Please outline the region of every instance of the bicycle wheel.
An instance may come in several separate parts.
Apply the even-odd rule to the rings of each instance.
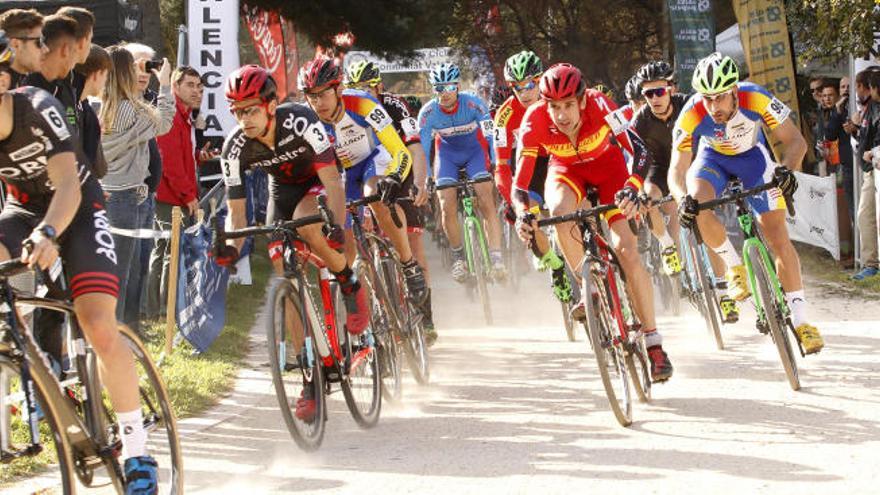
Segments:
[[[486,325],[493,325],[493,319],[487,284],[488,273],[485,271],[490,261],[485,259],[479,230],[474,222],[467,222],[467,234],[470,239],[469,247],[473,264],[474,274],[476,278],[476,286],[483,312]]]
[[[694,276],[697,287],[696,302],[705,321],[707,328],[712,336],[718,350],[724,350],[723,338],[721,334],[721,316],[717,301],[714,294],[714,285],[708,277],[715,278],[711,271],[707,272],[704,254],[693,238],[688,235],[688,250],[690,258],[690,266],[694,271]]]
[[[346,371],[341,382],[341,386],[346,403],[353,418],[358,425],[363,428],[369,428],[376,425],[380,417],[382,393],[381,375],[379,359],[371,329],[367,328],[361,335],[355,335],[345,332],[340,336],[343,340],[344,351],[346,355]],[[363,262],[356,262],[354,269],[362,283],[362,287],[366,286],[370,293],[375,293],[375,287],[371,286],[371,281],[368,274],[369,270]],[[337,307],[343,304],[341,300],[341,295],[337,290]]]
[[[608,288],[600,276],[590,272],[589,263],[584,263],[583,294],[596,294],[587,299],[586,312],[586,328],[593,350],[602,383],[612,410],[618,422],[625,427],[632,424],[632,405],[629,386],[628,372],[624,362],[624,357],[621,347],[615,344],[614,326],[610,324],[610,306],[608,302]]]
[[[406,290],[405,279],[401,264],[393,255],[388,254],[382,258],[382,273],[387,285],[398,320],[400,332],[400,347],[405,355],[409,368],[418,384],[427,385],[430,379],[430,367],[424,328],[424,321],[422,310],[414,305]]]
[[[562,311],[562,316],[565,329],[567,337],[570,342],[576,341],[575,323],[570,315],[571,309],[571,303],[561,302],[560,303]]]
[[[70,446],[66,437],[59,432],[59,423],[54,410],[48,405],[40,384],[35,380],[34,385],[38,403],[50,430],[61,476],[62,494],[67,495],[72,495],[76,493],[76,476],[73,469],[74,464]],[[8,394],[14,384],[18,384],[14,388],[20,388],[19,366],[4,356],[0,356],[0,379],[5,382],[4,392]],[[21,401],[17,409],[20,421],[24,423],[28,421],[27,413],[23,394],[21,394]],[[7,411],[12,412],[11,404],[6,401],[12,399],[11,394],[8,395],[0,395],[0,407],[7,408]],[[6,416],[7,423],[0,426],[4,435],[10,432],[12,416]]]
[[[403,373],[400,355],[401,351],[401,337],[397,329],[397,323],[390,321],[397,318],[394,304],[390,303],[390,293],[391,289],[383,276],[383,263],[384,249],[379,240],[368,236],[369,250],[372,258],[376,263],[374,267],[376,275],[381,278],[378,283],[383,284],[384,290],[373,290],[379,288],[373,280],[373,271],[367,270],[365,266],[358,265],[359,272],[365,276],[365,285],[371,305],[371,326],[376,343],[376,351],[378,355],[382,392],[384,399],[396,402],[402,398],[403,386]],[[359,259],[356,263],[362,263]]]
[[[764,317],[769,328],[771,337],[778,351],[787,379],[792,390],[796,391],[800,389],[800,385],[797,364],[788,332],[788,319],[783,313],[775,296],[776,291],[772,287],[771,277],[759,251],[754,248],[753,259],[758,261],[752,263],[755,275],[755,279],[760,299],[760,303],[764,310]]]
[[[625,323],[631,326],[625,332],[628,340],[623,346],[626,367],[634,389],[640,402],[646,403],[650,401],[652,382],[643,335],[640,331],[633,331],[633,327],[638,327],[638,322],[629,297],[629,293],[625,290],[625,286],[619,271],[615,268],[613,275],[618,292],[618,296],[623,316],[632,315]],[[618,328],[617,336],[621,333]]]
[[[303,301],[300,297],[298,282],[282,278],[276,278],[270,290],[270,299],[272,303],[268,324],[266,328],[270,367],[274,386],[281,413],[290,434],[300,448],[307,451],[313,451],[321,445],[325,431],[325,425],[327,417],[324,374],[314,331],[321,327],[313,311],[309,310],[303,311]],[[312,421],[303,421],[295,416],[296,402],[304,391],[308,386],[315,401],[316,413]],[[304,343],[302,350],[297,349],[293,342],[292,324],[308,327],[303,329]]]

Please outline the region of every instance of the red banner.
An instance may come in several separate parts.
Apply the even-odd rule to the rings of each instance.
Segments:
[[[244,6],[246,24],[259,57],[261,65],[272,72],[278,88],[278,100],[282,102],[288,93],[288,71],[286,60],[284,37],[281,20],[277,12],[270,12],[254,7]],[[295,36],[293,42],[295,47]]]
[[[298,70],[300,65],[299,61],[295,27],[292,21],[282,18],[283,31],[285,43],[285,56],[287,68],[287,88],[288,94],[294,94],[297,89],[297,84]]]

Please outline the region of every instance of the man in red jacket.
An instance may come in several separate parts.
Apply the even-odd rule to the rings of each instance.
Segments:
[[[185,226],[191,224],[199,207],[199,191],[196,170],[197,160],[193,129],[192,112],[201,106],[203,88],[199,72],[190,67],[183,66],[176,68],[172,76],[172,88],[175,98],[177,111],[170,131],[156,139],[162,159],[162,176],[156,194],[156,230],[169,230],[173,207],[178,206],[183,210]],[[163,311],[169,262],[167,254],[167,239],[157,239],[150,257],[150,264],[147,307],[148,316],[158,316]]]

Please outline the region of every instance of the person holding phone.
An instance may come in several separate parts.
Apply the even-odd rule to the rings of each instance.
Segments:
[[[175,113],[174,101],[171,97],[171,67],[166,59],[160,70],[154,71],[159,83],[159,92],[156,108],[145,101],[138,85],[138,73],[133,55],[121,45],[108,48],[113,63],[104,92],[100,116],[103,134],[102,145],[108,168],[107,173],[101,180],[107,199],[108,218],[112,227],[117,229],[114,235],[118,259],[121,298],[117,308],[117,318],[134,329],[139,327],[140,295],[134,291],[126,293],[128,282],[141,277],[141,265],[135,261],[140,241],[136,236],[135,230],[141,228],[142,222],[140,215],[143,203],[149,199],[149,190],[145,180],[149,174],[150,150],[149,141],[166,133],[171,129]]]

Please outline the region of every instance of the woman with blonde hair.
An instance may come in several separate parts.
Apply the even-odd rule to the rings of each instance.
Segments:
[[[146,72],[145,67],[137,67],[131,53],[122,46],[112,46],[107,50],[113,62],[113,67],[109,74],[102,99],[100,118],[102,130],[102,146],[107,164],[107,174],[100,180],[108,199],[106,205],[109,222],[115,231],[114,238],[117,254],[121,296],[117,308],[117,319],[137,329],[139,321],[125,321],[125,304],[137,304],[137,298],[125,297],[128,280],[140,276],[136,274],[128,275],[131,267],[141,265],[132,263],[139,240],[133,235],[143,222],[139,217],[140,206],[148,197],[148,191],[145,181],[149,174],[149,141],[160,135],[167,133],[171,128],[176,109],[172,98],[170,81],[171,67],[166,58],[160,70],[152,70],[159,82],[160,88],[156,108],[145,101],[138,87],[138,71]],[[137,307],[127,314],[139,314]]]

